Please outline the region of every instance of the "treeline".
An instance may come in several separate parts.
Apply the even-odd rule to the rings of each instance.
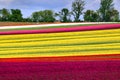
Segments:
[[[79,17],[83,15],[84,21],[87,22],[118,22],[120,21],[118,9],[117,11],[114,7],[113,0],[101,0],[100,7],[99,9],[95,11],[91,10],[86,10],[88,11],[84,12],[85,8],[85,0],[74,0],[72,3],[71,10],[70,10],[66,8],[61,9],[61,11],[57,12],[55,12],[51,10],[46,10],[34,12],[32,14],[29,18],[23,18],[23,17],[22,13],[20,9],[13,9],[9,10],[4,8],[0,10],[0,21],[4,21],[21,22],[53,22],[57,21],[64,22],[79,22],[83,20],[79,19],[81,18]]]
[[[0,10],[0,21],[8,21],[19,22],[23,20],[23,19],[22,15],[21,10],[17,9],[13,9],[9,10],[4,8]]]

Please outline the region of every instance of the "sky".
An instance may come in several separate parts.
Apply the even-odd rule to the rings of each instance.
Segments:
[[[50,9],[56,12],[60,11],[62,8],[67,8],[71,10],[71,5],[74,0],[0,0],[0,9],[4,8],[11,9],[21,9],[23,16],[24,17],[29,17],[32,13],[32,12],[48,9]],[[89,9],[91,10],[95,10],[99,9],[100,5],[100,0],[85,0],[86,6],[85,4],[85,8],[84,12],[85,11]],[[120,13],[120,0],[113,0],[115,5],[114,6]]]

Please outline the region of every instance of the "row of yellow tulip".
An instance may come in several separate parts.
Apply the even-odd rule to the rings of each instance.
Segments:
[[[94,48],[99,47],[108,47],[119,46],[120,44],[120,43],[116,43],[112,42],[114,43],[99,43],[91,44],[93,43],[88,44],[90,43],[84,44],[66,44],[62,45],[64,44],[59,45],[55,44],[57,45],[50,45],[42,46],[40,45],[36,46],[38,45],[34,46],[30,46],[32,45],[26,46],[22,46],[20,47],[21,46],[17,47],[12,46],[14,47],[10,46],[9,47],[9,48],[5,46],[0,48],[0,51],[3,50],[1,51],[5,50],[9,50],[10,48],[10,50],[14,49],[12,50],[17,49],[32,49],[36,48],[43,49],[50,49],[57,48],[55,49],[62,48],[73,48],[73,47],[78,49],[79,48],[86,48],[86,49],[90,47],[91,48],[96,47]]]
[[[28,57],[44,57],[61,56],[77,56],[90,55],[94,55],[111,54],[119,54],[120,50],[120,33],[119,35],[120,29],[114,29],[112,30],[106,30],[94,31],[76,32],[59,33],[43,34],[31,34],[13,35],[2,35],[0,38],[0,58],[5,58]]]
[[[89,45],[83,46],[69,46],[59,47],[61,46],[57,47],[58,46],[52,47],[47,46],[49,47],[41,47],[43,48],[38,47],[34,47],[28,48],[30,47],[22,48],[14,48],[6,49],[8,48],[4,49],[0,49],[1,51],[0,52],[3,52],[1,53],[0,54],[2,54],[6,51],[12,51],[10,52],[8,53],[16,53],[13,51],[18,51],[16,50],[20,51],[18,50],[24,50],[22,51],[26,50],[24,51],[34,49],[34,50],[37,49],[35,50],[39,49],[40,52],[45,51],[45,52],[52,51],[63,51],[67,50],[65,51],[74,50],[87,50],[85,51],[92,49],[90,50],[95,49],[107,49],[120,48],[120,45],[119,47],[120,44],[107,45],[108,44],[104,45],[106,44],[102,45],[95,45],[91,46],[93,45],[87,46]],[[55,49],[55,47],[56,47],[56,48]],[[53,48],[54,48],[54,49],[53,50]]]
[[[20,35],[4,35],[6,36],[2,35],[0,38],[0,40],[5,39],[3,40],[7,39],[5,40],[11,39],[9,40],[16,39],[21,39],[25,38],[23,39],[30,38],[43,38],[48,37],[52,37],[56,38],[54,37],[68,36],[73,36],[77,35],[82,36],[91,36],[100,35],[111,34],[115,34],[113,33],[118,34],[120,33],[120,29],[113,29],[111,30],[105,30],[95,31],[91,31],[77,32],[73,32],[61,33],[57,33],[43,34],[26,34],[22,35],[24,34]]]
[[[67,39],[72,39],[85,38],[95,38],[108,37],[112,37],[117,36],[115,37],[120,36],[120,34],[116,33],[118,34],[115,33],[114,34],[110,34],[98,35],[93,35],[89,36],[91,35],[85,36],[78,35],[76,36],[77,35],[72,36],[68,36],[54,37],[49,37],[45,38],[47,37],[43,38],[40,37],[36,38],[27,38],[26,40],[26,37],[23,37],[23,39],[13,39],[5,40],[1,40],[0,43],[6,43],[10,42],[8,43],[12,42],[13,43],[20,42],[29,41],[27,42],[32,41],[36,41],[34,42],[39,41],[43,41],[54,40]]]
[[[62,53],[54,52],[55,53],[52,52],[48,54],[40,53],[38,48],[38,51],[34,50],[36,51],[33,50],[25,52],[16,52],[16,54],[10,54],[4,55],[0,55],[0,58],[20,58],[24,57],[22,58],[28,57],[26,58],[33,57],[55,57],[68,56],[83,56],[96,55],[104,55],[113,54],[111,55],[115,54],[119,54],[120,50],[106,50],[102,51],[104,50],[98,51],[93,51],[85,52],[81,52],[77,51],[79,52],[74,51],[70,52],[60,52]]]
[[[9,43],[2,43],[1,42],[0,47],[18,47],[23,46],[21,47],[28,46],[35,46],[40,45],[38,46],[52,45],[68,44],[78,44],[83,43],[81,44],[85,43],[83,44],[88,43],[93,43],[108,42],[120,42],[120,37],[119,36],[117,37],[107,37],[93,38],[83,38],[79,39],[81,38],[71,39],[67,39],[63,40],[65,39],[61,40],[62,39],[58,40],[60,39],[56,40],[51,40],[47,41],[49,40],[45,41],[32,41],[26,42],[28,41],[20,42],[13,43],[11,42],[12,43],[7,42]]]

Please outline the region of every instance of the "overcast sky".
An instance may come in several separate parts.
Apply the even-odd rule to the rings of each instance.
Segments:
[[[28,17],[30,16],[32,12],[46,9],[50,9],[55,11],[59,11],[63,8],[66,8],[71,9],[71,4],[73,0],[0,0],[0,9],[4,8],[11,9],[21,9],[22,11],[23,17]],[[86,5],[85,6],[86,9],[85,10],[89,9],[93,10],[97,10],[98,9],[100,5],[98,4],[100,4],[100,0],[85,0]],[[120,0],[114,0],[115,8],[120,11]]]

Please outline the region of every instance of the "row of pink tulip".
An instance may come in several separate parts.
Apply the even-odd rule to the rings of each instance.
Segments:
[[[98,30],[112,29],[115,29],[120,28],[120,24],[103,24],[101,25],[96,25],[92,26],[94,25],[90,26],[80,26],[76,27],[64,28],[56,28],[48,29],[44,29],[40,30],[42,29],[36,30],[18,30],[10,31],[6,31],[0,32],[0,35],[4,35],[15,34],[31,34],[44,33],[52,33],[65,32],[70,32],[81,31],[85,31]]]

